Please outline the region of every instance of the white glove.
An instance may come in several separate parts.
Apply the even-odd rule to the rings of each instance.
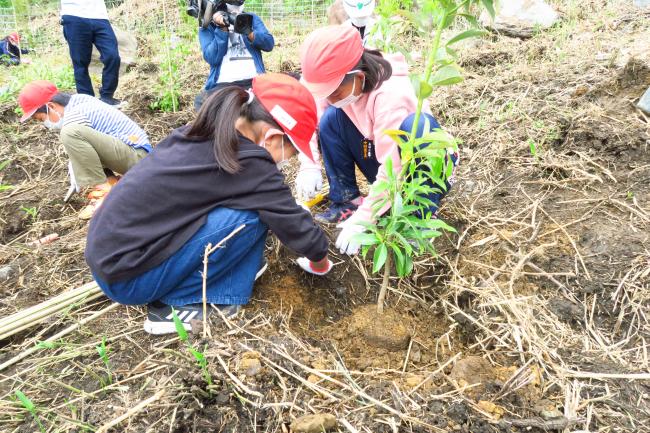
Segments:
[[[76,177],[75,177],[71,161],[69,161],[68,164],[68,169],[70,180],[70,184],[71,188],[74,187],[76,193],[80,192],[80,188],[77,183],[76,181]]]
[[[347,220],[337,225],[337,228],[342,228],[342,230],[338,236],[335,244],[341,254],[355,255],[359,252],[360,246],[358,241],[353,240],[353,236],[364,232],[365,228],[353,221],[354,215]]]
[[[312,274],[321,276],[326,274],[333,268],[333,264],[328,258],[328,264],[327,268],[323,271],[317,271],[312,268],[311,263],[312,263],[308,258],[304,257],[299,257],[296,261],[299,266],[305,271]]]
[[[321,170],[317,167],[301,167],[295,181],[296,190],[298,195],[303,201],[314,197],[322,188],[323,184]]]

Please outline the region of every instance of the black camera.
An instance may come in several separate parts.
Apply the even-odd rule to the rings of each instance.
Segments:
[[[233,26],[235,33],[249,34],[252,29],[252,24],[253,18],[251,14],[244,13],[236,14],[227,12],[227,4],[238,6],[242,6],[245,0],[189,0],[187,9],[186,10],[189,15],[198,19],[199,25],[203,28],[207,28],[212,20],[213,14],[220,11],[225,21],[229,26]]]

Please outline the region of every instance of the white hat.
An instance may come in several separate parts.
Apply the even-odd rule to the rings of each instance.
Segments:
[[[375,8],[375,0],[344,0],[342,1],[344,9],[348,15],[351,19],[358,18],[363,18],[371,16]]]

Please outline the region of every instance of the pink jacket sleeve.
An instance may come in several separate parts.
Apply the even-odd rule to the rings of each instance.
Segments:
[[[377,92],[376,96],[373,101],[369,101],[367,106],[368,114],[374,117],[372,131],[376,157],[380,164],[376,180],[370,188],[370,192],[353,216],[354,221],[373,223],[372,208],[374,203],[383,198],[386,194],[374,195],[371,190],[379,182],[387,179],[386,167],[385,163],[390,158],[392,162],[393,172],[398,173],[401,169],[401,161],[398,144],[389,136],[383,132],[390,129],[398,129],[400,125],[410,113],[409,104],[396,104],[396,95],[392,95],[387,92]],[[385,213],[391,206],[386,204],[379,210],[378,215]]]

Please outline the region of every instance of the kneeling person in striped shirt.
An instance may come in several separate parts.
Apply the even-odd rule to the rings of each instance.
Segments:
[[[69,167],[72,184],[78,192],[82,187],[93,187],[88,196],[92,201],[79,214],[80,219],[90,219],[119,177],[106,175],[105,168],[114,173],[124,174],[151,151],[152,147],[146,134],[136,123],[119,110],[88,95],[79,94],[71,95],[60,93],[53,83],[43,80],[32,82],[26,85],[19,94],[18,101],[23,111],[21,123],[32,117],[42,122],[47,128],[60,131],[60,139],[70,160]]]

